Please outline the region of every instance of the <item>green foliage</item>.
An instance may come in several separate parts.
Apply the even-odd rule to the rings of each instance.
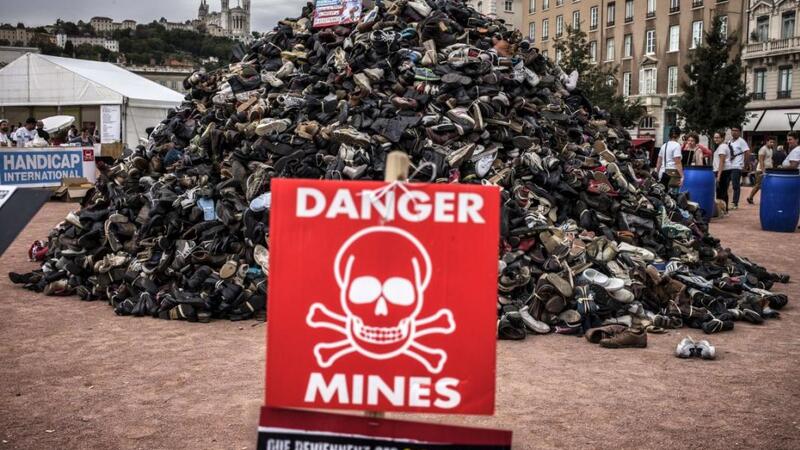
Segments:
[[[155,22],[147,25],[138,25],[136,30],[117,30],[113,32],[111,38],[119,41],[121,53],[125,54],[129,63],[138,64],[150,64],[151,60],[157,64],[162,64],[169,58],[192,59],[208,58],[212,56],[224,61],[230,58],[230,50],[234,44],[233,40],[227,38],[210,36],[193,31],[181,30],[167,30],[161,25]]]
[[[743,69],[740,56],[729,57],[737,41],[737,36],[724,37],[720,30],[721,22],[720,17],[715,17],[710,31],[705,33],[703,45],[698,46],[690,56],[690,62],[684,69],[690,81],[689,83],[682,82],[683,93],[677,101],[677,109],[684,119],[688,130],[706,134],[735,125],[741,125],[746,117],[745,106],[749,100],[743,77]]]
[[[618,67],[608,64],[599,65],[591,61],[590,46],[586,39],[586,33],[567,25],[567,32],[564,38],[556,39],[555,46],[556,51],[561,53],[560,67],[567,73],[577,70],[579,74],[578,87],[592,104],[610,113],[611,118],[610,122],[625,127],[633,127],[646,112],[646,108],[637,101],[630,101],[617,93],[618,89]]]
[[[12,44],[6,39],[0,39],[0,45],[3,46],[9,46]]]

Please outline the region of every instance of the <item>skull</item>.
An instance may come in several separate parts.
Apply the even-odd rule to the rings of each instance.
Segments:
[[[404,350],[412,343],[415,330],[415,321],[423,306],[424,292],[430,279],[430,257],[417,239],[405,231],[394,227],[379,226],[365,229],[354,235],[344,243],[336,257],[335,266],[335,275],[340,288],[340,302],[347,319],[346,330],[358,349],[378,359],[389,358]]]

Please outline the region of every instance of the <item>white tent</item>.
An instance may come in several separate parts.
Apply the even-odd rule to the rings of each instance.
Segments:
[[[0,107],[27,106],[58,106],[121,105],[121,115],[122,141],[133,147],[139,143],[139,138],[146,137],[145,129],[155,125],[166,117],[167,109],[180,105],[184,96],[179,93],[110,63],[57,57],[31,53],[27,53],[0,70]]]

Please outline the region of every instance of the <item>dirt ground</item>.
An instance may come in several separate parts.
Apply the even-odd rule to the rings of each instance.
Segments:
[[[761,232],[757,207],[747,206],[712,224],[712,232],[738,253],[755,259],[773,270],[790,273],[795,281],[776,290],[790,294],[790,302],[780,318],[760,327],[737,322],[735,331],[709,336],[687,329],[663,335],[651,335],[647,349],[608,350],[587,344],[584,339],[557,335],[537,336],[522,342],[498,342],[497,413],[492,417],[423,417],[430,421],[512,429],[516,448],[692,448],[719,449],[742,448],[781,449],[800,448],[800,335],[794,334],[800,323],[796,302],[800,302],[798,254],[800,250],[800,233],[784,234]],[[255,446],[258,413],[263,397],[265,325],[254,321],[203,324],[117,317],[103,302],[84,303],[75,298],[47,298],[12,286],[4,273],[34,268],[24,255],[31,240],[42,238],[74,205],[49,202],[0,259],[0,412],[0,449],[25,448],[247,449]],[[685,335],[710,338],[719,355],[717,361],[682,360],[672,356],[676,344]]]

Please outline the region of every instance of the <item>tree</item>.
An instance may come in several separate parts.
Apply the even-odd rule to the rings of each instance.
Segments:
[[[708,134],[735,125],[740,125],[745,121],[746,115],[745,107],[749,99],[743,77],[743,69],[740,56],[729,57],[738,40],[736,36],[724,36],[721,32],[721,19],[717,15],[713,21],[711,30],[704,35],[704,43],[696,48],[690,57],[690,63],[683,67],[690,82],[681,82],[683,93],[678,99],[676,105],[680,115],[684,118],[687,129],[704,134]]]
[[[561,54],[560,65],[567,74],[576,69],[579,74],[578,88],[594,106],[606,111],[610,114],[610,123],[622,125],[627,128],[633,127],[646,112],[646,108],[637,100],[631,101],[617,93],[618,88],[617,67],[607,63],[600,65],[592,61],[591,57],[590,46],[586,39],[586,33],[579,29],[567,26],[567,32],[565,37],[556,40],[555,47],[557,54]]]
[[[71,57],[73,56],[75,50],[73,42],[71,40],[67,40],[65,44],[64,49],[64,54],[65,54]]]

